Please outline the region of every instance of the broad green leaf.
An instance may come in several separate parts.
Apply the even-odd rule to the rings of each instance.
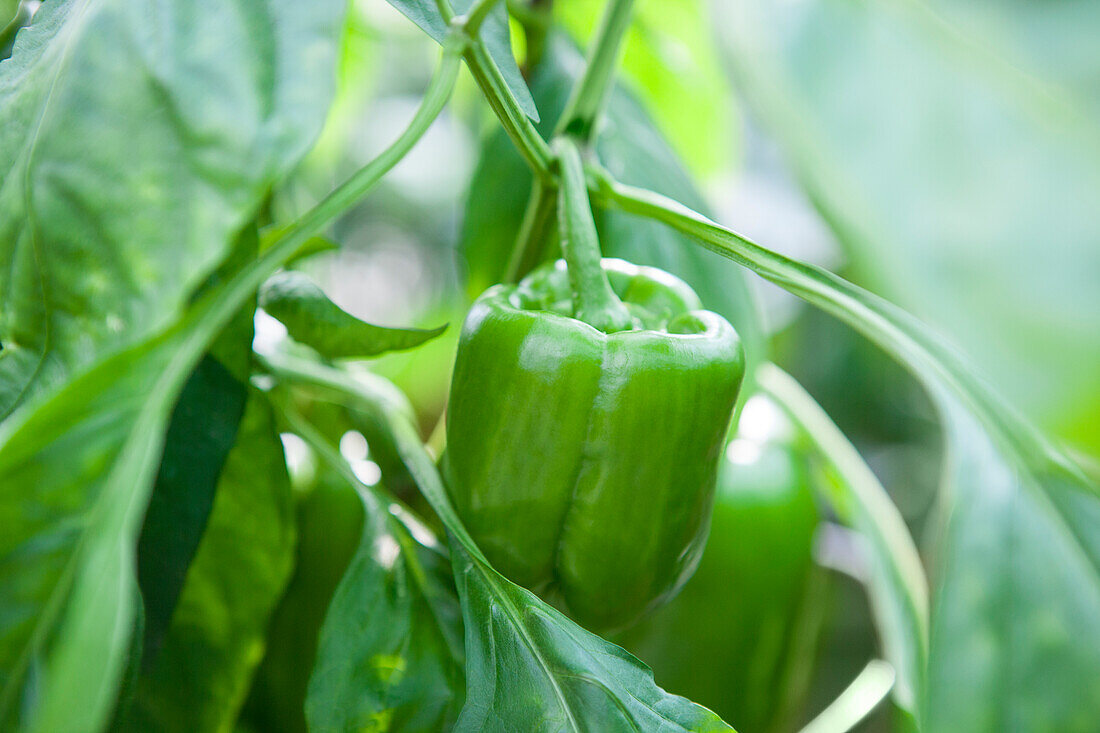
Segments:
[[[351,379],[345,371],[319,364],[296,364],[272,361],[275,373],[341,392],[363,409],[380,415],[412,477],[449,531],[451,556],[464,620],[467,687],[466,702],[454,730],[624,730],[707,731],[731,730],[713,713],[683,698],[668,694],[655,685],[651,672],[630,654],[580,627],[528,591],[511,583],[489,566],[455,514],[434,463],[409,420],[391,407],[386,392],[377,386],[378,380]]]
[[[303,153],[318,132],[332,88],[333,45],[344,3],[328,0],[318,7],[290,2],[267,4],[197,0],[183,5],[115,0],[61,0],[43,4],[30,26],[20,32],[11,58],[0,63],[0,160],[5,161],[0,186],[0,271],[6,273],[0,299],[0,417],[9,414],[16,405],[43,397],[108,356],[154,337],[175,322],[193,292],[226,255],[227,245],[252,214],[264,193]]]
[[[628,86],[637,92],[647,111],[692,171],[704,174],[719,172],[728,163],[738,132],[731,118],[731,92],[722,72],[705,3],[701,0],[638,0],[635,4],[634,17],[623,43],[622,70]],[[556,5],[554,9],[564,26],[579,43],[586,45],[606,4],[600,0],[572,0]]]
[[[377,489],[362,485],[343,457],[312,427],[288,413],[288,421],[357,494],[365,517],[359,544],[331,600],[317,643],[316,657],[305,703],[305,714],[311,731],[334,731],[381,729],[396,731],[445,730],[452,726],[463,698],[462,651],[458,604],[450,578],[446,554],[429,531],[402,506]]]
[[[1100,289],[1096,285],[1100,264],[1100,70],[1094,43],[1100,32],[1100,6],[1087,0],[1054,3],[935,0],[929,3],[810,0],[793,6],[754,0],[715,4],[723,44],[746,101],[784,151],[809,194],[846,249],[861,279],[965,348],[980,370],[1015,404],[1047,428],[1095,453],[1100,452]]]
[[[693,285],[707,307],[729,318],[748,345],[749,354],[756,355],[762,351],[756,312],[742,271],[718,255],[701,251],[690,239],[657,224],[614,212],[596,211],[603,254],[668,270]],[[467,203],[460,245],[469,265],[469,285],[473,295],[502,278],[523,214],[523,204],[531,187],[531,176],[502,131],[487,137],[471,186],[471,195]],[[620,86],[611,92],[596,147],[601,162],[619,178],[660,191],[703,211],[707,207],[674,154],[634,97]],[[553,36],[542,61],[532,76],[532,88],[544,117],[539,131],[548,136],[561,112],[584,59],[573,45],[560,34]]]
[[[293,271],[284,271],[270,278],[260,293],[260,304],[266,312],[282,322],[294,339],[313,348],[326,358],[371,357],[390,351],[413,348],[443,333],[447,325],[431,329],[403,329],[382,327],[363,322],[335,305],[315,283],[302,273]]]
[[[826,271],[771,252],[671,200],[603,179],[596,191],[601,199],[638,214],[659,218],[858,329],[913,372],[929,391],[944,424],[948,456],[941,493],[942,529],[931,551],[935,562],[928,669],[925,686],[913,689],[924,731],[1092,731],[1100,717],[1100,523],[1100,486],[992,392],[961,357],[910,314]]]
[[[511,46],[511,37],[504,0],[499,0],[482,25],[479,36],[484,43],[489,54],[499,69],[508,87],[527,116],[535,122],[539,121],[539,113],[526,82],[518,67]],[[387,0],[438,43],[443,44],[447,34],[447,24],[440,14],[436,0]],[[474,0],[450,0],[456,14],[464,13],[474,4]]]
[[[188,574],[163,645],[137,683],[135,698],[121,730],[164,731],[228,730],[232,725],[249,689],[252,674],[261,659],[267,623],[291,576],[295,540],[293,510],[285,461],[269,407],[262,394],[251,393],[237,440],[222,473],[209,521]]]
[[[193,291],[224,258],[231,241],[275,178],[292,165],[321,125],[330,85],[320,82],[332,61],[342,4],[201,3],[199,7],[99,0],[45,5],[19,37],[12,58],[0,63],[0,155],[13,162],[0,187],[0,255],[8,279],[0,297],[0,385],[5,413],[17,401],[34,394],[0,425],[0,655],[0,728],[48,731],[98,731],[110,715],[133,629],[135,546],[172,408],[186,379],[209,344],[254,291],[260,277],[247,271],[191,309],[185,324],[176,324]]]
[[[732,731],[712,712],[681,697],[668,694],[655,685],[651,672],[631,654],[583,629],[530,592],[510,582],[470,552],[462,539],[451,542],[454,568],[466,626],[467,701],[455,729],[459,731],[504,730],[543,730]]]

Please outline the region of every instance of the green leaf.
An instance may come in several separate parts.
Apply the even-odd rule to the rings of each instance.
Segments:
[[[947,439],[948,457],[941,492],[942,527],[932,552],[935,562],[927,684],[913,690],[925,731],[1090,731],[1100,712],[1100,486],[993,393],[965,362],[930,330],[906,312],[824,270],[773,253],[666,198],[604,180],[599,182],[598,196],[633,212],[662,220],[848,323],[883,348],[922,381],[939,410]]]
[[[504,0],[499,0],[482,24],[479,35],[489,54],[498,67],[508,87],[527,116],[535,122],[539,122],[539,113],[526,82],[520,71],[511,47],[511,34]],[[436,0],[388,0],[390,4],[411,20],[438,43],[443,44],[448,31],[446,22],[440,14]],[[475,0],[452,0],[451,4],[456,14],[462,14],[471,8]]]
[[[290,488],[282,449],[267,402],[259,393],[251,393],[237,441],[223,471],[209,521],[184,586],[162,649],[138,682],[134,702],[121,730],[146,731],[226,730],[232,725],[249,689],[252,674],[261,658],[267,623],[291,576],[294,547],[294,520]]]
[[[443,333],[447,324],[431,329],[402,329],[381,327],[364,322],[342,310],[329,299],[320,288],[305,275],[294,271],[284,271],[270,278],[261,292],[260,303],[265,311],[282,322],[294,339],[311,347],[327,358],[369,357],[392,351],[414,348]]]
[[[652,222],[626,216],[619,212],[597,211],[597,222],[604,254],[640,264],[660,267],[684,279],[695,289],[707,307],[729,318],[747,344],[747,351],[755,358],[763,349],[756,311],[741,269],[717,255],[702,251],[688,238]],[[467,203],[460,244],[468,264],[471,296],[502,278],[522,218],[523,206],[531,186],[531,175],[502,132],[497,132],[487,138],[471,184],[472,193]],[[673,152],[635,98],[619,85],[610,95],[596,147],[601,162],[618,177],[659,191],[704,211],[705,204]],[[566,102],[573,83],[582,66],[583,58],[571,42],[559,34],[552,37],[543,60],[532,75],[532,88],[543,114],[540,132],[549,135]]]
[[[427,34],[438,43],[443,44],[448,31],[447,23],[440,14],[438,4],[433,0],[387,0],[390,4],[411,20]]]
[[[255,303],[241,309],[188,378],[173,410],[165,439],[165,446],[138,542],[137,572],[143,605],[143,651],[147,667],[160,650],[188,570],[206,526],[222,470],[237,439],[237,431],[245,410],[251,361]],[[257,256],[256,228],[249,226],[241,234],[230,257],[204,287],[211,289],[231,276],[234,271]]]
[[[429,531],[407,509],[376,489],[363,485],[337,451],[303,421],[290,416],[289,422],[357,494],[365,516],[359,545],[331,601],[317,644],[316,659],[304,707],[310,731],[339,731],[373,729],[421,731],[450,729],[463,699],[462,651],[458,604],[450,578],[446,554]]]
[[[620,648],[584,630],[526,590],[511,583],[489,566],[453,510],[433,461],[407,417],[391,407],[386,391],[377,387],[378,378],[367,380],[353,378],[341,369],[275,354],[268,357],[268,365],[277,375],[344,393],[355,405],[380,417],[408,470],[450,534],[449,547],[464,618],[467,686],[466,702],[454,730],[618,730],[707,731],[730,730],[715,714],[683,698],[667,694],[654,684],[651,671]]]
[[[1100,453],[1100,295],[1096,282],[1100,266],[1100,214],[1095,192],[1100,191],[1100,70],[1094,50],[1100,27],[1100,4],[1080,0],[1058,3],[934,0],[928,3],[855,3],[809,0],[791,8],[763,0],[714,5],[733,71],[750,107],[781,146],[809,194],[838,237],[861,280],[959,344],[1000,391],[1040,424],[1095,454]]]
[[[0,156],[13,162],[0,194],[0,260],[9,280],[0,297],[0,401],[6,414],[18,400],[23,405],[0,424],[0,652],[0,728],[46,731],[101,730],[113,708],[133,629],[137,538],[173,404],[203,352],[259,285],[246,274],[208,294],[179,322],[194,290],[224,258],[231,242],[275,178],[292,165],[321,125],[330,85],[318,81],[332,62],[343,4],[211,3],[191,9],[154,3],[91,0],[44,5],[0,69]]]
[[[501,730],[587,730],[591,726],[607,730],[732,731],[712,712],[681,697],[670,695],[657,687],[648,668],[625,651],[576,625],[530,592],[510,582],[467,549],[468,541],[459,539],[451,543],[455,573],[466,629],[468,700],[455,729],[459,731]]]
[[[237,438],[237,429],[244,412],[247,386],[239,381],[214,357],[206,355],[188,379],[172,414],[165,439],[165,447],[138,543],[138,580],[144,607],[144,653],[154,659],[160,649],[191,562],[198,548],[214,501],[215,493],[224,464]]]
[[[290,2],[263,4],[202,0],[180,7],[141,0],[77,0],[43,4],[31,25],[19,33],[12,57],[0,65],[0,159],[6,161],[0,193],[0,271],[6,273],[0,303],[0,418],[21,403],[38,400],[109,356],[161,333],[178,318],[193,292],[225,256],[229,242],[251,216],[262,195],[301,156],[321,128],[324,107],[332,93],[333,42],[344,4],[330,0],[318,8]]]

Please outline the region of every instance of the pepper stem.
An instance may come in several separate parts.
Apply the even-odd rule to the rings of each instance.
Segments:
[[[632,326],[629,312],[613,290],[600,262],[601,258],[599,243],[588,195],[582,160],[577,143],[564,135],[553,139],[552,148],[560,167],[559,205],[558,210],[563,255],[566,261],[572,290],[575,316],[579,319],[606,333],[627,330]]]

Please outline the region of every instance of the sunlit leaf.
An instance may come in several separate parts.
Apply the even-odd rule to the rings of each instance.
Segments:
[[[44,3],[30,26],[19,33],[12,57],[0,63],[0,160],[5,161],[0,198],[0,270],[6,273],[0,296],[0,415],[50,392],[109,355],[155,336],[174,321],[195,289],[223,259],[232,238],[248,220],[267,188],[303,154],[321,126],[325,104],[332,93],[333,42],[344,3],[327,1],[319,8],[291,2],[263,5],[201,1],[182,7],[115,0]]]
[[[331,69],[343,3],[206,4],[185,8],[154,3],[91,0],[44,5],[0,69],[0,157],[13,161],[0,190],[0,260],[9,279],[0,296],[0,390],[3,413],[23,402],[0,426],[0,681],[0,727],[44,731],[100,730],[111,713],[133,630],[135,544],[173,406],[185,380],[219,331],[253,291],[240,284],[224,300],[212,292],[181,326],[177,323],[194,290],[226,256],[232,238],[250,218],[271,183],[297,160],[320,127],[332,85],[321,81]]]

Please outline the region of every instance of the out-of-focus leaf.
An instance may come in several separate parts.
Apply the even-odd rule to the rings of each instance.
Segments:
[[[924,730],[931,732],[1020,730],[1083,733],[1094,731],[1100,716],[1100,490],[1054,454],[1011,455],[993,432],[957,402],[942,400],[949,440],[955,448],[944,478],[944,528],[934,555],[936,561],[929,677]]]
[[[301,272],[283,271],[270,278],[260,293],[260,304],[267,313],[281,321],[294,339],[313,348],[327,358],[368,357],[391,351],[413,348],[443,333],[447,325],[431,329],[402,329],[381,327],[364,322],[336,306],[314,282]]]
[[[134,731],[170,731],[227,730],[233,723],[248,691],[253,671],[261,659],[268,620],[284,590],[292,570],[294,539],[293,509],[285,461],[268,404],[261,394],[252,392],[241,424],[238,439],[224,467],[205,532],[188,574],[163,645],[152,666],[138,681],[135,698],[122,729]]]
[[[490,12],[482,24],[479,34],[489,54],[499,69],[508,87],[527,116],[537,122],[539,118],[539,113],[526,83],[518,67],[511,45],[511,37],[505,3],[501,0]],[[447,34],[447,25],[440,14],[436,0],[387,0],[391,4],[439,43],[443,44]],[[474,0],[450,0],[456,14],[463,14],[473,5]]]
[[[948,445],[941,497],[942,530],[931,548],[936,566],[926,684],[921,685],[922,669],[909,674],[906,663],[897,665],[900,682],[911,689],[919,707],[915,714],[924,731],[1091,731],[1100,717],[1100,510],[1100,487],[1064,454],[998,398],[970,367],[929,329],[906,312],[828,272],[774,253],[665,198],[603,180],[599,196],[635,213],[656,217],[706,243],[856,328],[906,366],[922,381],[940,412]],[[899,534],[871,515],[873,527],[885,537]],[[908,635],[905,617],[901,613],[890,625]],[[852,503],[857,518],[875,505],[865,502]],[[888,556],[876,553],[877,563]]]
[[[0,728],[51,731],[100,730],[111,712],[133,631],[135,546],[171,410],[186,379],[212,341],[252,292],[248,278],[208,294],[178,322],[193,291],[226,256],[232,237],[250,218],[273,181],[295,163],[321,125],[331,86],[321,81],[331,68],[343,3],[200,3],[198,7],[114,0],[45,4],[29,28],[20,32],[12,58],[0,64],[0,158],[11,161],[0,192],[0,264],[8,279],[0,297],[0,388],[3,413],[22,403],[0,426],[0,655]]]
[[[995,0],[930,0],[927,5],[962,31],[968,39],[978,39],[992,55],[1029,74],[1051,96],[1070,104],[1090,106],[1093,117],[1100,114],[1100,56],[1093,52],[1097,30],[1100,26],[1100,6],[1090,0],[1067,0],[1054,4],[1032,1],[1005,3]]]
[[[344,3],[326,2],[321,8],[291,2],[262,5],[204,0],[183,6],[113,0],[44,3],[30,26],[20,32],[11,58],[0,63],[0,160],[4,161],[0,191],[0,270],[7,274],[0,298],[0,417],[9,414],[16,405],[42,397],[106,357],[152,337],[173,323],[193,292],[225,256],[228,243],[252,213],[267,188],[303,154],[320,127],[332,87],[333,42]]]
[[[713,253],[703,251],[686,237],[659,224],[607,210],[597,210],[596,215],[603,254],[642,264],[656,266],[678,275],[694,287],[707,307],[728,317],[746,342],[749,355],[754,358],[763,351],[755,308],[740,268]],[[502,278],[518,230],[532,179],[528,171],[501,131],[487,138],[472,182],[460,243],[469,266],[469,285],[473,295]],[[619,85],[610,96],[596,146],[601,161],[619,179],[662,192],[702,211],[706,205],[673,153],[635,98]],[[583,67],[583,59],[573,44],[559,34],[552,37],[542,61],[532,76],[532,88],[544,116],[539,131],[548,136],[564,106],[574,80]]]
[[[628,85],[637,92],[647,111],[692,171],[703,174],[718,172],[728,161],[739,131],[731,118],[732,99],[713,40],[711,24],[704,0],[637,0],[633,20],[623,42],[622,69]],[[587,45],[605,5],[602,0],[572,0],[554,5],[556,14],[578,43]]]
[[[454,730],[598,730],[730,731],[715,714],[683,698],[667,694],[655,685],[650,671],[622,649],[586,631],[524,589],[509,582],[489,567],[451,507],[435,465],[405,414],[393,408],[387,390],[378,388],[379,377],[369,380],[355,379],[343,370],[276,354],[268,360],[276,375],[341,392],[359,408],[375,414],[388,431],[406,467],[451,534],[449,545],[464,619],[467,686],[466,701]]]
[[[1096,285],[1100,272],[1100,87],[1095,40],[1100,32],[1100,7],[1091,2],[932,2],[945,13],[938,17],[924,3],[859,3],[813,0],[792,5],[752,0],[714,4],[725,50],[748,103],[784,149],[808,191],[845,246],[860,278],[959,343],[1002,391],[1041,424],[1097,453],[1100,447],[1100,289]]]

